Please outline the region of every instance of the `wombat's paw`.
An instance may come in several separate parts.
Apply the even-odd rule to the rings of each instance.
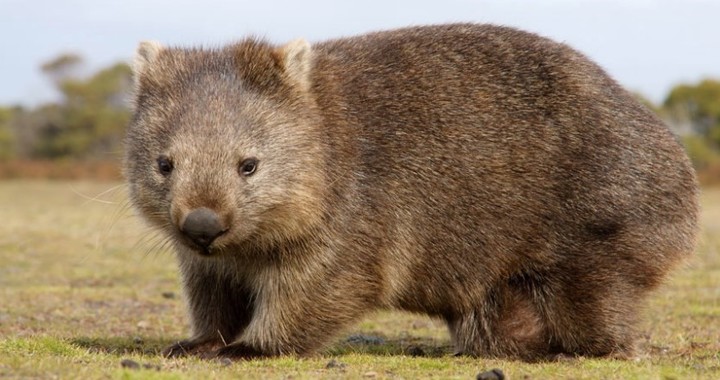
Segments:
[[[186,340],[180,341],[166,348],[162,351],[162,355],[168,358],[188,356],[190,355],[207,356],[223,344],[217,341],[195,340]]]
[[[234,343],[221,348],[216,351],[214,356],[218,358],[227,358],[236,360],[243,359],[249,359],[268,356],[270,356],[243,343]]]

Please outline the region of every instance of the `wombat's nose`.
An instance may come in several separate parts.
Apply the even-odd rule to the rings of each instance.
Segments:
[[[190,212],[187,216],[181,228],[182,232],[194,242],[203,248],[208,248],[215,239],[226,231],[222,225],[219,216],[213,210],[203,207],[201,207]]]

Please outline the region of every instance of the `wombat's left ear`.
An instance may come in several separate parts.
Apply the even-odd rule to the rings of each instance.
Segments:
[[[137,79],[142,73],[146,72],[152,63],[156,60],[160,53],[164,49],[161,44],[155,41],[142,41],[139,45],[136,51],[136,55],[132,66],[135,78]]]
[[[282,61],[283,67],[288,78],[302,89],[307,90],[310,86],[310,75],[312,56],[312,49],[310,44],[304,39],[297,39],[286,44],[277,49]]]

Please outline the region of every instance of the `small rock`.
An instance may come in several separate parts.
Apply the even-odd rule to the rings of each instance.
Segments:
[[[134,336],[133,339],[133,343],[139,345],[144,343],[144,339],[139,336]]]
[[[651,345],[649,348],[651,353],[654,354],[665,355],[669,353],[670,349],[670,347],[664,346]]]
[[[346,367],[346,364],[341,362],[340,362],[334,358],[328,362],[325,368],[328,369],[336,368],[340,368],[341,369]]]
[[[504,380],[505,376],[502,370],[496,368],[489,371],[479,373],[476,377],[477,380]]]
[[[150,327],[150,323],[146,321],[141,321],[137,323],[137,327],[142,329],[146,329]]]
[[[375,371],[368,371],[363,374],[363,377],[370,378],[376,378],[378,375],[379,374]]]
[[[578,358],[575,356],[562,353],[559,353],[552,357],[552,361],[559,362],[569,362],[574,361]]]
[[[219,359],[219,363],[224,366],[229,366],[233,364],[233,361],[230,359],[226,357],[224,358]]]
[[[174,299],[176,298],[176,294],[175,293],[170,291],[166,291],[161,293],[162,297],[166,299]]]
[[[411,328],[414,329],[428,328],[430,327],[430,323],[428,321],[422,320],[416,320],[412,322]]]
[[[158,371],[160,370],[160,366],[158,365],[154,365],[150,363],[144,363],[142,366],[143,368],[148,369],[154,369]]]
[[[406,351],[408,355],[415,357],[421,356],[425,356],[426,354],[424,350],[419,346],[415,345],[411,346],[409,346]]]
[[[131,369],[138,369],[140,368],[140,364],[137,362],[133,360],[129,359],[123,359],[120,364],[121,364],[121,367]]]

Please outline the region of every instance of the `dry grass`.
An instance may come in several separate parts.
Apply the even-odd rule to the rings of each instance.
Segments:
[[[106,181],[117,181],[122,179],[120,158],[112,160],[79,160],[75,159],[61,160],[20,160],[0,161],[0,178],[5,179],[39,179],[62,180],[80,180],[84,179]]]
[[[186,335],[188,328],[172,255],[157,245],[160,239],[148,238],[148,232],[125,207],[124,189],[113,183],[83,182],[2,181],[0,189],[0,377],[79,378],[190,378],[201,377],[230,378],[454,378],[471,379],[480,371],[500,367],[511,378],[699,378],[716,379],[720,377],[720,190],[707,190],[704,195],[703,237],[696,259],[653,297],[648,307],[641,357],[635,361],[577,359],[564,362],[529,364],[519,362],[450,357],[449,339],[442,324],[421,316],[386,312],[369,316],[321,354],[308,359],[282,358],[230,364],[192,359],[165,359],[156,354],[161,347]],[[382,338],[381,342],[358,343],[346,338],[353,334]],[[121,361],[128,358],[141,365],[139,369],[122,368]],[[345,367],[325,368],[333,357]],[[417,358],[407,354],[420,348],[425,355]]]

